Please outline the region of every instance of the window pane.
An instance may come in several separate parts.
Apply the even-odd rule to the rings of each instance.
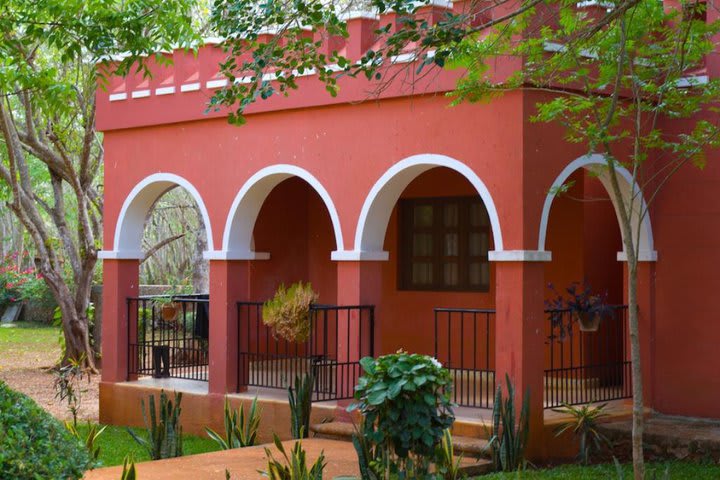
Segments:
[[[469,276],[468,280],[470,285],[475,286],[481,285],[481,262],[473,262],[468,264],[468,276]]]
[[[482,202],[473,202],[470,206],[470,222],[471,226],[475,227],[482,226],[489,226],[489,221],[486,210]]]
[[[489,267],[489,262],[473,262],[469,264],[468,272],[469,276],[469,281],[470,285],[475,286],[488,286],[490,282]]]
[[[458,285],[459,281],[458,266],[456,263],[445,263],[444,266],[444,273],[443,278],[445,286],[454,286]]]
[[[459,220],[459,208],[458,204],[454,203],[445,204],[443,218],[444,226],[449,227],[457,227]]]
[[[488,234],[485,232],[477,232],[469,234],[469,256],[482,256],[487,255],[489,249],[488,240]]]
[[[416,205],[414,208],[413,218],[414,218],[413,224],[417,227],[431,227],[433,224],[433,205]]]
[[[417,262],[412,264],[412,283],[415,285],[428,285],[432,284],[433,280],[433,264],[431,263]]]
[[[412,256],[431,256],[433,252],[433,238],[432,234],[426,233],[417,233],[413,235],[413,247]]]
[[[454,233],[449,233],[444,235],[444,256],[458,256],[459,247],[458,249],[459,239],[458,234]]]

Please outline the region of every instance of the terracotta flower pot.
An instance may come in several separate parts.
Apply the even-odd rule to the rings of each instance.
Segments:
[[[595,332],[598,330],[601,320],[601,315],[596,312],[581,312],[573,311],[572,315],[579,325],[580,331],[587,332]]]
[[[161,313],[162,317],[165,322],[174,322],[178,312],[177,304],[173,303],[162,305]]]

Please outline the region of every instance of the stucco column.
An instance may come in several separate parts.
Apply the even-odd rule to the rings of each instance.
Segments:
[[[496,375],[495,379],[496,387],[501,385],[506,395],[506,373],[513,383],[516,392],[515,401],[518,413],[522,405],[522,400],[526,390],[530,396],[530,437],[529,456],[534,457],[541,448],[543,433],[543,386],[545,337],[544,332],[544,263],[529,261],[500,261],[495,264],[496,280]]]
[[[371,353],[370,345],[374,345],[374,355],[379,351],[377,328],[378,315],[377,310],[379,303],[382,284],[382,276],[381,263],[377,261],[339,261],[337,265],[337,306],[348,306],[371,305],[375,307],[374,314],[375,329],[370,331],[370,322],[366,319],[360,318],[360,311],[356,310],[345,312],[341,311],[338,316],[337,336],[338,340],[337,351],[338,362],[347,364],[359,361],[362,357]],[[351,396],[358,379],[361,373],[358,368],[340,366],[336,374],[336,379],[338,391],[343,397]]]
[[[655,261],[638,261],[638,276],[637,295],[641,361],[643,380],[643,399],[645,407],[653,407],[654,403],[655,380],[654,371],[655,343],[655,303],[654,299],[655,293]],[[628,304],[628,272],[627,263],[623,261],[624,269],[624,303]],[[629,332],[626,332],[625,356],[627,361],[631,360]]]
[[[238,387],[247,386],[247,367],[238,372],[238,313],[237,302],[248,298],[249,276],[249,262],[245,260],[210,260],[209,286],[210,294],[209,367],[209,393],[222,395],[238,391]]]
[[[138,297],[139,269],[139,259],[103,259],[103,325],[102,348],[103,355],[102,372],[102,382],[123,382],[128,380],[128,346],[129,334],[137,331],[136,325],[128,325],[129,320],[134,324],[137,320],[136,315],[128,316],[127,297]]]

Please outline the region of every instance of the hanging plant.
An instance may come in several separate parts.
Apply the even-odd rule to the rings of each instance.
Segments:
[[[276,292],[274,297],[263,305],[263,323],[272,329],[273,335],[276,339],[281,338],[291,342],[303,343],[309,338],[311,329],[309,313],[311,304],[317,300],[318,296],[313,290],[310,283],[293,283],[287,290],[282,283]]]
[[[567,296],[563,296],[557,292],[552,284],[547,285],[556,295],[556,298],[546,301],[546,305],[551,311],[553,323],[560,322],[561,337],[564,338],[562,319],[562,311],[569,311],[573,321],[577,322],[581,331],[590,332],[594,332],[598,330],[602,318],[610,314],[612,309],[607,303],[607,293],[603,294],[594,293],[591,288],[587,283],[581,284],[577,282],[573,282],[570,286],[565,289]]]

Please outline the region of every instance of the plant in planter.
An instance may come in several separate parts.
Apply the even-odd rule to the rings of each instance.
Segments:
[[[166,322],[172,322],[176,320],[180,307],[176,301],[176,298],[181,295],[186,295],[192,293],[193,290],[187,278],[180,283],[171,285],[163,294],[153,299],[155,304],[161,312],[162,319]]]
[[[557,292],[551,283],[548,287],[557,295],[554,299],[546,301],[546,305],[550,310],[560,313],[564,311],[569,311],[573,320],[577,322],[581,331],[590,332],[597,331],[602,318],[611,312],[611,308],[607,303],[607,294],[602,294],[594,293],[589,285],[586,283],[573,282],[570,286],[565,289],[568,296],[565,297]],[[553,315],[553,323],[562,322],[561,315]],[[561,336],[564,336],[564,326],[560,325]]]
[[[262,312],[264,324],[271,328],[275,338],[281,338],[291,342],[303,343],[309,338],[311,329],[309,313],[311,304],[317,300],[318,296],[313,290],[311,284],[299,282],[292,284],[287,290],[282,283],[276,292],[274,297],[263,305]]]

